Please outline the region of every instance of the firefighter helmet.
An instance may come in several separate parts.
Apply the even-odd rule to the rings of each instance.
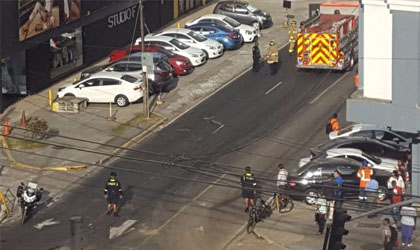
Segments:
[[[293,25],[296,25],[297,22],[294,20],[290,23]]]

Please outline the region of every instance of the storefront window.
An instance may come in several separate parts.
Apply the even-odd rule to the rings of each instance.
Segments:
[[[58,37],[50,39],[50,50],[52,54],[51,59],[51,78],[54,78],[67,72],[83,64],[83,51],[82,36],[82,32],[81,28],[77,28],[74,32],[64,33]]]
[[[25,69],[26,63],[25,52],[23,51],[13,56],[6,58],[1,59],[1,66],[2,88],[2,94],[14,94],[25,95],[27,94],[26,77],[26,73]]]

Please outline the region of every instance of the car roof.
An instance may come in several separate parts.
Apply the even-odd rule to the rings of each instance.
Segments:
[[[96,78],[108,78],[121,80],[121,77],[125,75],[131,75],[124,72],[109,72],[99,71],[99,72],[92,74],[87,78],[82,80],[86,80]],[[139,79],[138,77],[134,76],[132,76],[138,79]]]
[[[352,159],[346,158],[320,158],[318,159],[314,159],[303,166],[299,169],[299,172],[301,172],[313,167],[315,167],[321,165],[329,165],[327,166],[336,165],[337,167],[340,165],[351,165],[355,167],[359,167],[360,165],[360,163]]]
[[[215,23],[211,23],[203,22],[205,23],[200,23],[194,24],[188,27],[210,27],[220,29],[226,32],[233,32],[236,30],[232,28],[227,26],[221,25]]]
[[[160,33],[158,34],[169,33],[174,33],[187,34],[191,32],[191,30],[182,28],[170,28],[172,29],[168,29],[164,31],[163,31]]]
[[[375,139],[366,137],[359,136],[355,136],[353,137],[341,137],[331,140],[329,140],[320,145],[315,148],[316,149],[323,151],[325,151],[331,148],[332,147],[340,145],[347,143],[350,143],[367,142],[380,144],[380,141],[379,141]]]
[[[153,40],[159,41],[163,41],[168,42],[174,39],[176,39],[168,36],[166,36],[162,35],[153,33],[150,34],[146,35],[145,40],[145,42]]]
[[[204,15],[197,19],[200,19],[209,18],[222,20],[227,17],[226,15],[218,14],[208,14]]]

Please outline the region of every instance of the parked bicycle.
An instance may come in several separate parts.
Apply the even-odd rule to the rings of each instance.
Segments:
[[[260,198],[262,197],[257,197],[256,207],[252,208],[249,213],[249,217],[247,225],[247,232],[249,233],[253,232],[254,229],[257,223],[264,220],[264,219],[269,217],[272,213],[271,207],[267,205],[263,199]]]
[[[272,211],[276,211],[280,213],[285,213],[289,212],[294,208],[294,204],[293,201],[290,196],[284,194],[280,194],[280,196],[277,192],[273,194],[273,198],[272,199],[269,203],[269,205],[272,210]]]

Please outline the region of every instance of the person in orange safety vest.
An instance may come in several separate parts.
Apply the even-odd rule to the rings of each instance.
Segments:
[[[367,199],[366,191],[365,189],[368,183],[371,179],[372,174],[373,176],[373,172],[372,170],[368,165],[367,161],[363,161],[362,165],[358,172],[357,173],[358,178],[360,178],[360,182],[359,185],[360,189],[359,196],[359,201],[364,202],[366,202],[368,198]]]

